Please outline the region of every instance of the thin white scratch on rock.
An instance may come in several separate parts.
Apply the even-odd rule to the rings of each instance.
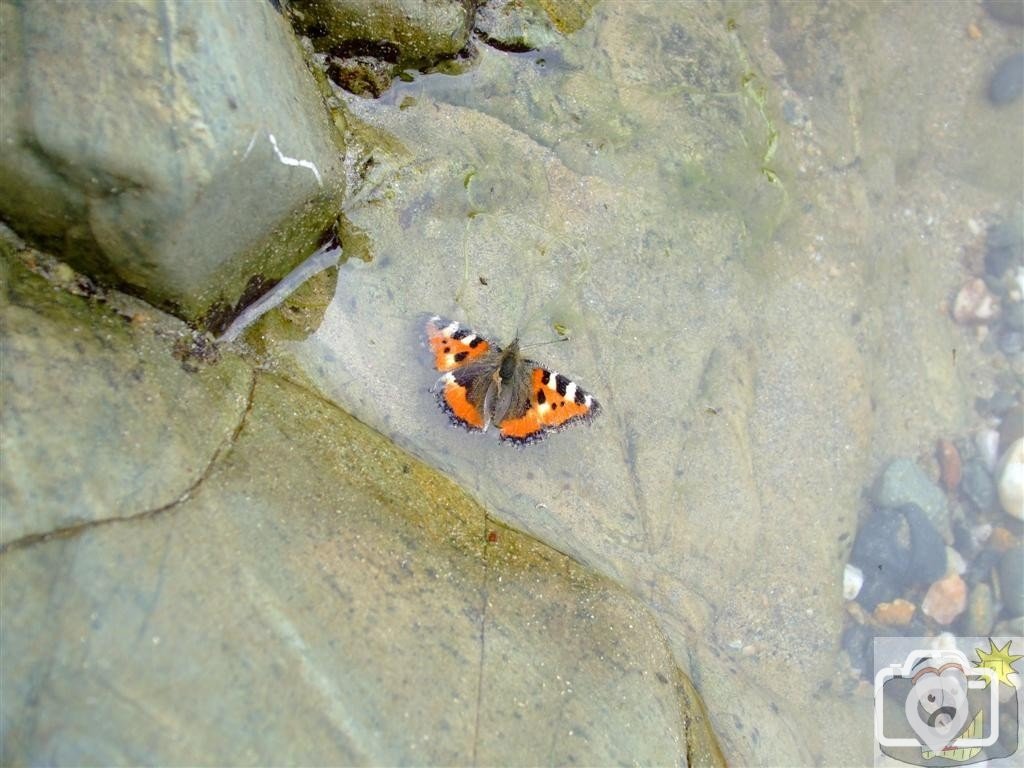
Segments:
[[[275,153],[281,163],[287,165],[307,168],[313,172],[320,186],[323,186],[322,178],[319,171],[313,162],[289,157],[285,155],[280,151],[275,137],[272,133],[268,133],[268,137]]]
[[[258,131],[254,131],[252,136],[244,152],[242,159],[244,161],[249,155],[255,144],[256,140],[258,136]]]

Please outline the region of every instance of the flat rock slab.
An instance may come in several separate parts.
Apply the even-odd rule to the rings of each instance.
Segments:
[[[253,375],[249,367],[233,357],[189,373],[170,353],[171,343],[184,329],[181,323],[162,319],[157,311],[134,323],[113,311],[56,289],[16,261],[0,260],[0,341],[2,406],[0,410],[4,467],[0,485],[0,548],[20,539],[105,519],[129,517],[153,511],[175,502],[200,480],[221,447],[229,440],[246,408]]]
[[[152,302],[194,322],[220,303],[235,305],[251,277],[280,278],[309,252],[336,217],[344,187],[341,143],[289,25],[268,3],[190,2],[149,3],[132,0],[106,7],[101,15],[89,4],[4,3],[0,8],[3,59],[0,68],[0,134],[5,141],[0,163],[0,187],[12,191],[0,200],[0,213],[24,238],[62,257],[88,275],[131,288]]]
[[[648,611],[625,591],[529,537],[493,522],[459,488],[318,396],[270,373],[258,373],[240,417],[233,403],[211,395],[204,415],[178,419],[162,411],[148,414],[163,431],[167,466],[191,450],[183,435],[208,427],[217,406],[239,422],[201,479],[177,502],[128,520],[111,518],[117,506],[99,496],[81,502],[90,521],[51,539],[23,538],[0,553],[1,648],[0,759],[6,764],[615,764],[722,764],[698,697],[673,660],[664,635]],[[83,299],[55,294],[33,314],[37,326],[62,324],[69,337],[109,334],[104,362],[114,383],[135,366],[162,368],[171,346],[136,346]],[[111,438],[110,427],[77,417],[62,419],[62,436],[68,445],[103,447],[131,460],[135,444]],[[27,369],[52,350],[30,344],[35,332],[26,320],[7,330]],[[52,427],[37,418],[19,426],[22,442],[4,456],[20,457]],[[60,492],[45,475],[30,472],[22,483],[24,499],[40,499]],[[111,420],[116,402],[134,400],[112,383],[93,407]],[[239,368],[226,357],[204,374],[187,374],[178,387]],[[49,388],[74,401],[76,385],[51,373]],[[61,364],[91,376],[84,354]],[[94,318],[75,316],[75,302]]]

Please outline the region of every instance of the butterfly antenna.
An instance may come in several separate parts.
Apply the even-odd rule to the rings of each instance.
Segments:
[[[529,343],[520,345],[520,349],[524,349],[534,347],[547,345],[557,343],[570,341],[570,337],[562,337],[557,339],[545,341]]]

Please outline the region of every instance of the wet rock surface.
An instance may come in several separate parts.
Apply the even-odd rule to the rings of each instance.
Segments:
[[[179,323],[160,321],[160,314],[139,303],[133,308],[138,320],[60,290],[28,271],[20,262],[0,258],[0,354],[3,360],[0,382],[3,394],[0,422],[4,436],[4,470],[0,488],[0,548],[20,539],[106,519],[135,517],[172,505],[196,486],[228,443],[245,407],[253,376],[250,367],[233,358],[189,373],[178,360],[161,353],[186,331]]]
[[[333,225],[344,189],[340,142],[288,25],[269,3],[171,3],[164,12],[144,3],[126,2],[105,9],[102,23],[88,4],[4,3],[1,9],[4,55],[1,117],[5,146],[0,162],[0,185],[13,193],[0,198],[0,214],[25,238],[63,258],[83,272],[114,285],[128,286],[151,302],[196,322],[220,304],[235,305],[251,277],[280,278],[314,248],[325,229]],[[248,76],[258,62],[260,77]]]
[[[86,337],[75,363],[87,402],[45,401],[50,420],[20,423],[18,455],[48,444],[45,432],[57,423],[70,449],[103,444],[75,488],[82,505],[101,514],[54,538],[21,538],[0,554],[0,602],[3,606],[2,758],[5,763],[85,764],[194,763],[498,763],[513,753],[529,763],[678,762],[685,753],[695,764],[721,761],[696,693],[676,666],[663,634],[645,607],[623,590],[531,538],[496,523],[458,488],[324,400],[273,374],[257,373],[228,352],[205,373],[178,375],[170,338],[135,345],[107,327],[104,381],[88,379],[89,335],[103,333],[107,311],[79,297],[39,296],[54,289],[14,265],[18,303],[32,293],[34,323],[8,324],[6,340],[20,345],[19,367],[29,371],[46,364],[54,349],[38,339],[56,335],[55,344]],[[203,476],[161,508],[124,521],[96,488],[125,486],[120,463],[137,473],[137,461],[170,468],[130,440],[118,440],[76,415],[85,404],[101,415],[132,400],[119,381],[138,367],[160,371],[208,413],[232,422],[227,443],[206,417],[208,449],[183,449],[197,422],[152,414],[173,457],[202,456]],[[74,471],[71,459],[56,458],[18,471],[20,498],[4,497],[4,531],[10,529],[12,507],[38,527],[47,522],[45,511],[23,500],[60,500],[48,472],[61,460]],[[156,408],[174,400],[151,388]],[[4,417],[16,410],[5,386]]]

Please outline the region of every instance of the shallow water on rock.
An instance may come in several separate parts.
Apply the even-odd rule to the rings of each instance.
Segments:
[[[998,109],[986,101],[986,72],[1014,34],[994,25],[980,41],[965,34],[975,9],[962,5],[873,7],[614,2],[599,5],[586,25],[555,49],[515,55],[479,45],[479,58],[466,75],[423,75],[375,100],[344,97],[355,117],[396,140],[363,165],[346,216],[367,238],[371,262],[350,261],[340,270],[336,293],[318,330],[305,341],[276,344],[328,398],[458,480],[501,521],[522,529],[620,582],[651,607],[704,698],[731,762],[865,763],[870,752],[870,704],[839,660],[843,567],[867,487],[887,457],[920,452],[937,434],[966,428],[974,352],[939,306],[962,279],[964,252],[979,246],[968,222],[1011,214],[1021,194],[1019,103]],[[422,320],[436,312],[497,341],[572,339],[530,351],[544,365],[570,376],[603,403],[600,418],[520,450],[451,427],[428,391],[436,378],[422,341]]]

